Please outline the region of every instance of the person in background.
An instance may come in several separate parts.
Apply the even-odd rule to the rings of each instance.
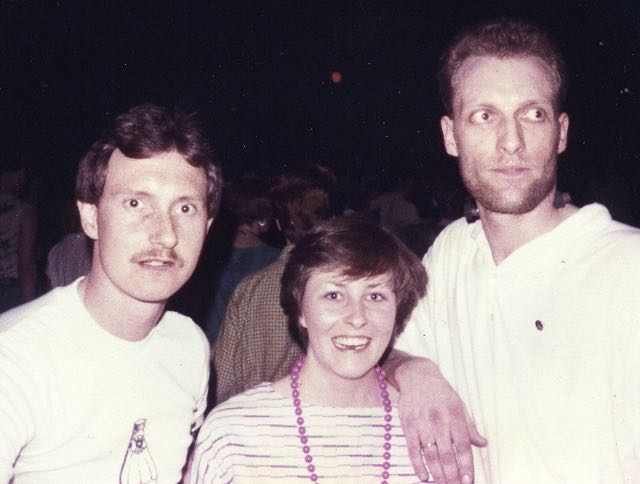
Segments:
[[[174,483],[181,481],[187,453],[205,412],[209,371],[209,344],[203,332],[187,317],[165,310],[166,301],[191,277],[208,230],[217,212],[222,186],[221,175],[193,114],[147,104],[132,108],[116,118],[80,161],[75,193],[83,230],[93,241],[92,265],[88,275],[4,314],[0,322],[0,482],[25,482]]]
[[[273,212],[266,183],[256,178],[244,177],[229,184],[223,197],[223,205],[231,215],[234,232],[231,252],[224,260],[223,267],[215,276],[215,282],[212,293],[213,298],[209,305],[205,322],[205,331],[210,341],[215,341],[228,304],[235,288],[244,277],[257,271],[275,261],[281,250],[266,244],[261,237],[270,230],[273,219]]]
[[[84,232],[76,232],[66,235],[49,250],[45,272],[49,283],[49,287],[53,288],[67,285],[71,283],[79,277],[86,275],[89,271],[91,266],[92,250],[92,240],[88,238]]]
[[[546,483],[640,483],[640,384],[635,375],[640,365],[640,230],[614,221],[605,207],[595,203],[578,209],[557,188],[558,157],[567,147],[569,117],[563,110],[567,73],[559,51],[544,31],[527,22],[499,18],[460,33],[444,56],[439,78],[446,111],[440,122],[447,154],[457,157],[462,179],[475,202],[466,215],[445,228],[423,259],[430,282],[426,297],[421,300],[395,346],[411,354],[389,363],[389,377],[399,385],[401,416],[417,473],[426,476],[422,456],[439,483],[472,482],[473,472],[470,443],[484,444],[472,422],[488,437],[488,446],[474,449],[476,484]],[[432,362],[417,356],[432,358],[466,403],[472,420],[465,419],[466,411]]]
[[[276,224],[288,243],[277,260],[263,269],[243,279],[236,288],[230,301],[218,337],[212,346],[212,357],[216,383],[215,402],[221,402],[263,381],[273,381],[280,378],[288,372],[292,364],[302,353],[302,348],[289,332],[286,317],[280,304],[281,278],[292,247],[313,226],[333,215],[330,191],[322,178],[308,174],[283,174],[275,181],[270,192]]]
[[[0,168],[0,313],[31,300],[36,296],[37,286],[36,251],[37,216],[34,208],[19,197],[20,192],[25,181],[25,168],[20,162],[13,159],[3,159]]]
[[[393,338],[401,329],[416,303],[425,292],[426,274],[418,258],[397,238],[375,224],[357,217],[338,217],[319,223],[300,239],[291,251],[282,276],[282,304],[292,330],[304,344],[304,355],[292,364],[288,375],[274,382],[264,382],[222,403],[209,414],[199,433],[191,469],[191,484],[310,481],[315,482],[419,482],[412,468],[397,412],[397,391],[387,384],[379,365]]]

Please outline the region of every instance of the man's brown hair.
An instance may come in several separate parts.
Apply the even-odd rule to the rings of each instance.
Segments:
[[[76,182],[76,200],[96,205],[102,195],[107,175],[109,159],[117,148],[128,158],[143,159],[167,152],[175,151],[185,158],[192,166],[204,168],[207,180],[207,201],[209,218],[213,218],[217,214],[222,190],[222,177],[214,155],[207,143],[203,132],[194,113],[166,108],[150,104],[144,104],[135,107],[116,117],[112,124],[92,146],[80,161]]]
[[[488,56],[503,59],[514,57],[537,57],[543,60],[549,68],[555,86],[555,98],[554,107],[559,113],[566,97],[567,83],[567,77],[565,61],[555,43],[547,33],[536,25],[529,22],[505,18],[500,18],[463,31],[456,37],[451,45],[441,58],[441,64],[438,74],[438,80],[441,98],[447,115],[453,116],[453,106],[457,72],[465,61],[472,57]]]

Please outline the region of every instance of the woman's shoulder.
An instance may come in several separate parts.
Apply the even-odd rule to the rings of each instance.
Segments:
[[[272,413],[273,411],[283,407],[283,403],[284,397],[273,389],[272,384],[268,382],[263,382],[252,388],[234,396],[219,404],[213,408],[207,417],[203,426],[208,425],[213,421],[218,425],[225,422],[252,417],[263,417]]]

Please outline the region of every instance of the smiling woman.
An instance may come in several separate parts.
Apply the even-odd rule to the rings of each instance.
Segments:
[[[316,226],[298,242],[292,251],[283,275],[281,301],[292,331],[300,338],[306,349],[306,355],[294,364],[290,376],[273,383],[264,382],[253,389],[229,399],[211,412],[200,431],[191,473],[191,483],[292,481],[331,482],[419,482],[411,466],[396,407],[397,392],[386,383],[379,363],[425,289],[427,276],[418,258],[395,237],[375,224],[357,217],[343,217],[328,220]]]

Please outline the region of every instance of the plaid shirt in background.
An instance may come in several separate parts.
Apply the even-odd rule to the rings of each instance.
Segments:
[[[216,382],[216,402],[220,403],[262,382],[273,382],[287,375],[296,359],[305,352],[290,335],[286,318],[280,304],[281,278],[292,246],[287,246],[276,261],[263,269],[243,279],[235,290],[227,308],[220,332],[212,347],[212,356]]]

